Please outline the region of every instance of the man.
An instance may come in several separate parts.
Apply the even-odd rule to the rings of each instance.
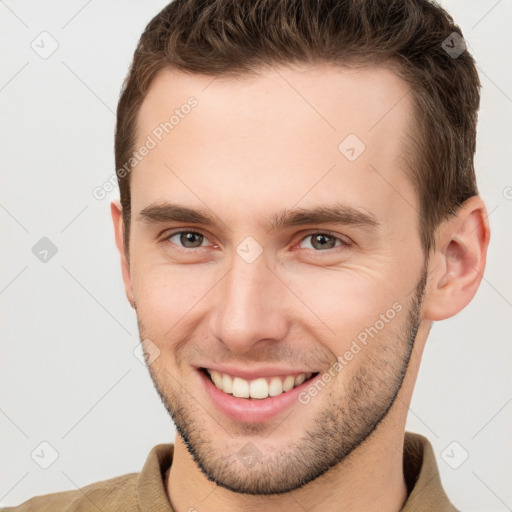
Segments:
[[[431,445],[425,437],[405,431],[406,418],[425,343],[433,322],[454,316],[473,299],[484,271],[489,232],[485,206],[477,193],[473,165],[479,84],[473,60],[464,47],[459,29],[442,9],[426,0],[217,1],[174,1],[153,19],[142,34],[117,110],[116,165],[122,199],[111,207],[127,298],[135,309],[149,373],[179,432],[174,443],[153,448],[141,473],[126,475],[72,491],[37,497],[12,510],[268,511],[456,511],[443,490]]]

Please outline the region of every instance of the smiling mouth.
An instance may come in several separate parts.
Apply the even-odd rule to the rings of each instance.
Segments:
[[[281,395],[310,380],[317,376],[320,372],[304,373],[297,375],[289,375],[258,378],[250,381],[245,379],[207,368],[200,368],[200,370],[218,389],[227,394],[240,398],[266,399],[267,398]]]

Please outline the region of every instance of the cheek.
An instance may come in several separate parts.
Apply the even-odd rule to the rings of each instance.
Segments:
[[[184,330],[186,326],[192,322],[200,309],[201,302],[205,299],[217,280],[210,270],[203,269],[202,271],[192,266],[175,266],[159,263],[134,263],[132,274],[132,283],[137,309],[137,315],[144,326],[157,340],[163,337],[175,339],[178,333]],[[172,330],[173,335],[169,336]]]
[[[397,311],[403,310],[410,287],[389,275],[376,271],[371,271],[367,268],[355,268],[332,271],[321,269],[317,271],[289,277],[290,286],[300,298],[303,305],[297,303],[297,313],[301,314],[301,325],[311,327],[311,333],[318,336],[321,330],[325,332],[325,343],[330,345],[331,350],[338,354],[346,350],[353,340],[377,324],[377,330],[388,330],[389,326],[396,324]]]

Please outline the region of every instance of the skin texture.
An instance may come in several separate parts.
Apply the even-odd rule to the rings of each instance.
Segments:
[[[198,104],[138,164],[131,175],[132,199],[129,255],[123,249],[123,224],[119,202],[112,202],[112,214],[127,297],[136,310],[141,339],[149,339],[160,355],[148,365],[156,389],[177,426],[174,462],[166,477],[169,499],[176,512],[184,512],[193,507],[201,511],[280,510],[399,511],[407,495],[402,469],[402,453],[406,417],[425,342],[433,321],[451,317],[468,304],[476,292],[484,269],[489,230],[484,204],[478,196],[470,199],[436,231],[436,247],[427,258],[422,250],[418,228],[418,199],[401,158],[413,117],[408,86],[391,71],[377,67],[352,69],[320,65],[269,68],[241,78],[214,78],[166,70],[157,75],[139,113],[138,148],[150,133],[193,95]],[[218,411],[204,390],[196,366],[230,363],[244,368],[269,363],[314,372],[326,372],[365,329],[376,324],[383,314],[388,321],[309,404],[296,403],[277,417],[259,424],[232,420]],[[268,220],[283,210],[320,207],[340,203],[372,216],[376,226],[349,223],[317,222],[269,229]],[[166,202],[204,211],[217,220],[217,226],[173,221],[148,222],[139,212]],[[351,133],[365,143],[365,151],[352,162],[337,147]],[[248,263],[237,252],[238,245],[250,235],[263,249],[256,261]],[[258,462],[248,468],[237,455],[250,442],[259,450]],[[180,230],[200,234],[189,238],[172,235]],[[389,318],[392,306],[401,310]]]

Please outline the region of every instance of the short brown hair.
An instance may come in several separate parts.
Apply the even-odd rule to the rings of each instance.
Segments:
[[[169,68],[207,75],[242,75],[273,64],[310,63],[329,63],[341,65],[387,63],[411,87],[416,121],[410,136],[410,148],[405,155],[411,179],[418,193],[420,233],[423,247],[427,254],[433,246],[435,228],[468,198],[478,194],[473,163],[476,141],[476,126],[480,97],[480,82],[473,58],[466,50],[459,55],[450,54],[443,43],[448,39],[450,47],[464,39],[451,16],[431,0],[174,0],[150,21],[140,39],[118,103],[115,142],[115,158],[125,226],[125,248],[128,249],[130,221],[130,172],[118,172],[129,162],[135,148],[138,113],[152,81],[161,69]]]

